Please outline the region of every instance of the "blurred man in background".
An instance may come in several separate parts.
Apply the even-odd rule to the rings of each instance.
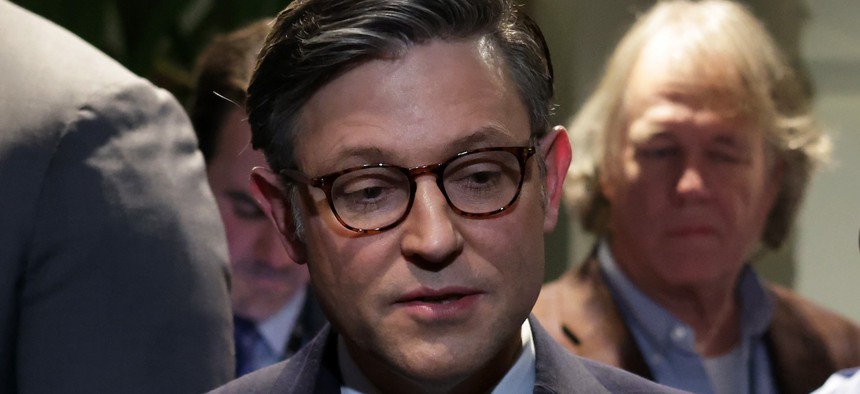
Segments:
[[[575,158],[568,176],[568,193],[586,228],[601,236],[592,254],[586,261],[543,289],[534,311],[553,336],[573,352],[626,369],[668,385],[698,393],[807,393],[821,385],[832,371],[860,364],[860,327],[814,305],[786,289],[761,282],[749,262],[759,248],[777,248],[785,241],[814,168],[828,157],[830,144],[813,115],[804,87],[762,25],[744,7],[724,0],[700,1],[675,0],[659,2],[635,24],[618,45],[597,88],[571,125]]]
[[[226,231],[232,269],[231,298],[233,309],[237,376],[280,361],[296,351],[313,337],[326,321],[311,292],[307,290],[308,274],[306,266],[295,263],[287,254],[279,240],[277,232],[252,196],[249,187],[251,170],[256,166],[266,166],[263,154],[250,148],[251,131],[242,106],[258,54],[270,27],[270,21],[262,20],[224,36],[217,37],[199,56],[197,64],[197,89],[191,116],[207,166],[207,173]]]

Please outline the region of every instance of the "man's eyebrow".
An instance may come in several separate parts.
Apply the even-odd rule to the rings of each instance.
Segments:
[[[741,154],[747,155],[751,153],[752,147],[748,139],[740,135],[721,134],[716,136],[712,139],[712,143],[717,147],[729,149]]]
[[[513,141],[510,132],[507,132],[502,128],[494,126],[484,126],[464,136],[458,138],[447,144],[457,150],[471,149],[478,145],[485,145],[492,141],[498,140],[500,136],[510,141],[504,144],[520,143]],[[348,159],[362,159],[366,161],[371,161],[392,160],[401,152],[383,150],[375,146],[355,146],[337,152],[331,162],[341,162]]]
[[[666,125],[662,124],[649,124],[636,133],[630,133],[628,136],[628,140],[633,143],[638,144],[651,142],[674,141],[677,139],[672,132],[666,130]]]
[[[719,145],[736,148],[744,145],[736,136],[723,134],[719,134],[711,140]]]
[[[647,135],[648,139],[653,140],[675,140],[676,138],[674,134],[668,131],[664,130],[660,130],[653,133]]]

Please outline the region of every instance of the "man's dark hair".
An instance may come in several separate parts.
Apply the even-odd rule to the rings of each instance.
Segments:
[[[253,147],[263,150],[272,169],[295,168],[292,148],[297,134],[300,109],[317,90],[343,73],[369,60],[383,58],[395,58],[405,53],[410,47],[435,39],[452,41],[475,38],[486,38],[500,53],[528,111],[533,139],[547,133],[552,109],[553,75],[549,52],[542,34],[536,24],[509,0],[297,0],[279,14],[262,50],[248,93],[246,106],[253,133]]]
[[[246,96],[246,90],[251,79],[257,57],[269,31],[271,19],[258,21],[229,34],[218,36],[202,51],[197,60],[196,69],[196,88],[194,100],[190,112],[190,117],[204,157],[207,163],[214,156],[221,130],[228,114],[236,108],[242,109]]]

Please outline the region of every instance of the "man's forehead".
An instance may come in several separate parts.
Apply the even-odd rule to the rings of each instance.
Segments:
[[[673,29],[668,29],[652,38],[639,55],[631,72],[624,99],[628,107],[635,107],[639,105],[650,105],[652,100],[669,100],[682,103],[693,108],[703,108],[724,112],[742,112],[744,103],[749,99],[750,95],[740,71],[734,61],[728,54],[703,51],[691,43],[680,45]],[[635,112],[637,108],[629,108]]]
[[[484,46],[478,38],[469,40],[445,41],[438,40],[416,46],[395,59],[378,59],[362,63],[346,72],[319,89],[300,110],[299,131],[295,141],[297,159],[319,161],[319,154],[333,161],[348,159],[355,153],[363,155],[403,151],[409,155],[420,154],[433,149],[452,152],[480,147],[481,141],[493,141],[498,144],[519,145],[527,143],[530,133],[528,113],[517,89],[500,62],[488,62]]]
[[[722,144],[748,141],[761,135],[752,120],[745,116],[735,116],[734,112],[727,113],[709,110],[691,110],[689,107],[666,105],[654,107],[652,111],[647,111],[640,117],[632,121],[627,130],[627,140],[633,143],[648,141],[664,141],[677,140],[682,136],[696,137],[698,139]]]
[[[439,145],[442,149],[450,154],[458,153],[467,150],[500,145],[520,145],[525,141],[518,141],[518,137],[514,135],[507,130],[489,126],[466,132],[450,140],[439,140]],[[371,139],[360,139],[345,143],[330,150],[327,154],[336,160],[355,156],[378,157],[394,157],[403,156],[400,151],[401,144],[392,144],[376,143]],[[403,142],[408,144],[409,140]]]

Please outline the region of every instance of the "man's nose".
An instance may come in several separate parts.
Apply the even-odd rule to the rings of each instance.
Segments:
[[[710,196],[710,191],[704,177],[702,169],[700,165],[692,160],[688,160],[680,170],[680,174],[675,185],[675,194],[684,200],[693,199],[702,199]]]
[[[423,265],[425,269],[438,270],[451,263],[456,255],[461,252],[463,245],[463,237],[453,219],[458,215],[448,205],[444,195],[437,185],[434,177],[419,177],[416,181],[417,185],[412,208],[402,226],[404,226],[401,242],[402,253],[416,264]]]

